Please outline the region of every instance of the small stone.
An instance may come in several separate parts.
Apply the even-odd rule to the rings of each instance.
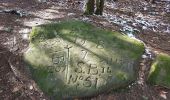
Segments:
[[[22,29],[18,32],[21,34],[28,34],[31,30],[28,28],[23,28],[25,29]]]
[[[16,64],[19,65],[19,61],[17,61]]]
[[[29,89],[32,90],[33,88],[32,84],[31,86],[30,84]]]
[[[148,28],[146,26],[142,26],[142,29],[145,30]]]
[[[11,51],[15,51],[19,50],[19,47],[18,46],[14,46]]]
[[[143,72],[146,68],[146,66],[143,65],[142,68]]]
[[[38,1],[43,3],[48,1],[44,0],[38,0]]]
[[[148,57],[146,55],[142,55],[142,58],[145,59]]]
[[[167,99],[167,95],[166,97],[167,92],[163,91],[160,92],[160,97],[164,98],[162,99]]]
[[[1,31],[4,30],[4,26],[0,26],[0,29]]]
[[[143,95],[143,97],[142,95],[143,100],[148,100],[149,98],[148,97]]]
[[[145,12],[147,9],[148,11],[147,7],[144,7]]]
[[[144,63],[140,63],[141,66],[144,66]]]
[[[147,48],[145,50],[146,54],[151,55],[151,50]]]
[[[68,13],[68,16],[74,16],[76,14],[74,13]]]
[[[16,87],[12,90],[12,92],[16,92],[20,90],[18,89],[20,88]]]
[[[133,23],[132,25],[136,27],[137,25],[137,23]]]
[[[153,37],[154,40],[158,40],[160,38],[156,37]]]
[[[140,85],[143,85],[143,81],[141,80],[140,80],[136,82]]]
[[[127,86],[130,88],[131,88],[131,85]]]
[[[4,92],[2,91],[4,90],[0,90],[0,93]]]
[[[4,28],[4,31],[8,32],[12,32],[13,29],[10,27],[6,27],[8,28]]]
[[[85,21],[89,21],[90,19],[86,17],[85,17],[81,20]]]
[[[28,40],[29,38],[28,34],[22,34],[22,37],[24,40]]]

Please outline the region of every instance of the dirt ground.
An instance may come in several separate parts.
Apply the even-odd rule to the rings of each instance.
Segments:
[[[46,2],[38,2],[38,0],[0,0],[0,100],[50,100],[50,98],[46,95],[37,87],[35,82],[31,78],[22,60],[22,55],[27,49],[29,42],[28,36],[31,29],[34,26],[47,23],[56,22],[63,20],[76,19],[87,21],[99,27],[115,31],[123,32],[120,29],[131,27],[138,30],[134,35],[137,38],[143,41],[149,49],[153,52],[162,52],[170,54],[170,1],[166,0],[157,0],[155,4],[150,4],[142,0],[118,0],[118,2],[113,2],[112,0],[108,0],[105,5],[104,16],[87,16],[83,15],[83,0],[40,0]],[[170,90],[166,88],[159,86],[152,86],[146,83],[148,71],[150,67],[151,62],[154,57],[154,53],[151,58],[143,59],[141,62],[139,73],[138,80],[125,89],[118,90],[114,92],[109,92],[101,94],[96,96],[85,98],[76,98],[74,99],[95,100],[159,100],[170,99]],[[118,21],[121,20],[123,20],[123,22]]]

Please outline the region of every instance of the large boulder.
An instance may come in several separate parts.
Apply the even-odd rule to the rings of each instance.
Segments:
[[[158,85],[163,86],[169,88],[170,88],[170,55],[163,53],[159,53],[156,58],[153,62],[151,67],[148,79],[148,82],[153,85]]]
[[[144,51],[144,44],[134,39],[128,37],[119,33],[97,28],[91,24],[80,21],[65,21],[60,23],[44,25],[34,27],[30,35],[30,42],[29,49],[24,54],[24,59],[26,63],[29,67],[33,78],[41,89],[48,95],[52,98],[59,98],[57,99],[66,98],[83,97],[88,96],[92,96],[112,89],[116,89],[128,85],[135,80],[136,80],[138,67],[138,63]]]

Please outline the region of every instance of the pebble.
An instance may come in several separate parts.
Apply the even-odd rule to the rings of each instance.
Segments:
[[[31,84],[29,88],[31,91],[33,88],[33,86]]]
[[[2,91],[4,90],[0,90],[0,93],[4,92]]]
[[[12,52],[19,50],[19,47],[18,46],[14,46],[10,51],[14,51]]]
[[[14,93],[15,92],[19,91],[19,88],[17,87],[15,87],[12,92]]]
[[[144,66],[144,63],[140,63],[141,66]]]
[[[146,66],[142,66],[142,70],[143,72],[146,68]]]
[[[142,55],[142,58],[145,59],[148,57],[146,55]]]
[[[43,2],[43,3],[48,1],[44,0],[38,0],[39,2]]]
[[[72,16],[76,14],[74,13],[68,13],[68,16]]]
[[[166,93],[168,92],[161,91],[160,93],[160,97],[164,98],[162,99],[167,99]]]
[[[145,30],[148,28],[146,26],[142,26],[142,29]]]
[[[143,81],[141,80],[140,80],[136,82],[140,85],[143,85]]]
[[[8,28],[4,28],[4,31],[8,32],[12,32],[13,29],[10,27],[6,27]]]
[[[27,34],[31,32],[31,29],[27,28],[23,29],[22,29],[18,32],[22,34]]]
[[[151,53],[149,49],[147,47],[145,50],[146,54],[151,55]]]
[[[148,11],[147,7],[144,7],[145,12],[147,9]]]
[[[22,34],[22,37],[24,40],[28,40],[29,38],[28,34]]]

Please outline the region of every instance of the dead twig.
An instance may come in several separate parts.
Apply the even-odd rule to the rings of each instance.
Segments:
[[[23,83],[21,79],[20,80],[21,75],[19,71],[12,65],[11,60],[11,56],[8,61],[9,64],[12,71],[17,79],[22,83]]]
[[[1,54],[6,53],[8,51],[3,51],[1,52],[0,53]]]
[[[8,13],[14,15],[20,16],[21,17],[26,16],[26,12],[20,10],[12,9],[4,9],[6,10],[1,10],[0,13]]]

